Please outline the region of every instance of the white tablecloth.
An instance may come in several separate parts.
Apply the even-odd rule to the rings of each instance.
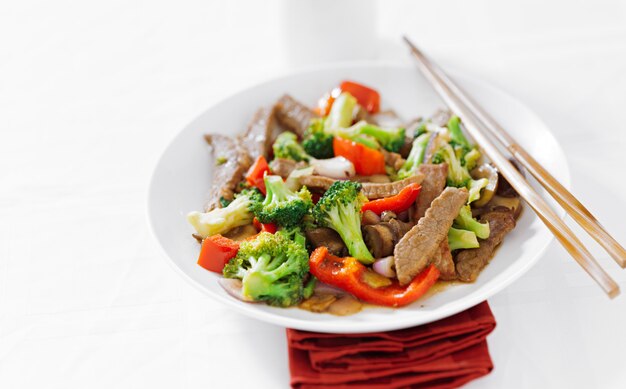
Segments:
[[[289,385],[284,329],[249,319],[230,311],[186,284],[161,259],[145,222],[145,199],[150,172],[160,152],[181,127],[211,104],[240,89],[293,69],[295,61],[285,47],[282,1],[118,1],[8,1],[0,4],[0,388],[280,388]],[[419,2],[407,1],[380,2],[373,25],[379,38],[370,45],[374,57],[409,62],[398,36],[405,31],[446,68],[453,67],[501,87],[535,110],[553,130],[566,152],[572,170],[574,191],[620,241],[626,243],[624,224],[626,183],[624,170],[626,86],[626,7],[623,1],[443,1]],[[490,301],[499,325],[488,341],[496,368],[492,374],[467,386],[478,388],[622,388],[626,386],[623,351],[626,347],[626,296],[609,301],[560,246],[553,244],[537,266]],[[626,275],[589,239],[585,239],[604,267],[626,288]],[[344,24],[336,23],[337,35],[351,26],[348,14]],[[303,14],[302,23],[320,23],[320,28],[332,28]]]

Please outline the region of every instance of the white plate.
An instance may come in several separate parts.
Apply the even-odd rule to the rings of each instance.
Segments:
[[[400,329],[433,321],[462,311],[487,299],[520,277],[537,261],[552,239],[552,235],[527,206],[514,231],[508,235],[493,260],[472,284],[455,285],[401,309],[369,307],[354,316],[340,317],[324,314],[316,314],[295,308],[285,309],[275,308],[260,304],[243,303],[227,295],[218,284],[218,275],[203,269],[196,264],[199,246],[191,236],[193,230],[184,217],[188,212],[202,209],[211,181],[213,159],[203,138],[204,133],[216,132],[234,135],[243,131],[258,106],[271,104],[286,92],[312,106],[322,94],[346,79],[358,81],[374,87],[380,92],[384,108],[392,108],[406,119],[428,115],[444,105],[415,68],[383,63],[354,63],[321,68],[286,76],[255,86],[229,97],[207,110],[180,132],[163,153],[155,169],[149,190],[148,215],[154,235],[171,263],[180,275],[202,291],[242,313],[254,318],[286,327],[320,332],[353,333]],[[453,74],[454,78],[504,126],[533,155],[567,187],[569,183],[569,172],[563,152],[550,132],[537,116],[515,99],[492,87],[476,80]]]

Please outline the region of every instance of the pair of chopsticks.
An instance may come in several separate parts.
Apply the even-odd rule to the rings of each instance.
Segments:
[[[437,66],[430,61],[405,35],[403,38],[410,48],[413,55],[418,60],[418,67],[450,109],[458,115],[469,133],[511,185],[530,206],[563,246],[578,263],[612,299],[620,293],[619,286],[604,270],[571,230],[546,202],[532,187],[512,164],[499,150],[487,135],[494,137],[521,165],[525,167],[578,224],[601,245],[622,268],[626,267],[626,250],[608,233],[585,207],[510,136],[499,124],[470,98]]]

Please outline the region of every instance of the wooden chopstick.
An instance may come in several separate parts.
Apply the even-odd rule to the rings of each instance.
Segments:
[[[537,161],[505,131],[506,130],[478,105],[436,65],[431,63],[432,68],[438,76],[483,125],[483,127],[503,145],[519,163],[523,165],[582,228],[601,245],[622,268],[626,268],[626,251],[603,227],[587,208]]]
[[[409,46],[413,55],[418,61],[419,69],[444,101],[461,119],[470,134],[511,185],[530,206],[563,246],[578,263],[596,282],[610,298],[616,297],[620,291],[616,282],[609,276],[566,224],[556,214],[545,201],[530,185],[511,163],[498,149],[484,133],[485,127],[482,123],[442,79],[434,66],[426,56],[405,36],[403,38]]]

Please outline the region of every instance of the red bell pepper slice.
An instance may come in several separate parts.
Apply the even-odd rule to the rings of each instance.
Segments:
[[[399,213],[408,209],[416,200],[421,190],[421,186],[416,183],[412,183],[403,188],[397,195],[367,202],[362,206],[361,211],[364,212],[370,210],[379,215],[384,211],[392,211],[396,213]]]
[[[262,223],[255,217],[254,216],[253,223],[254,227],[256,228],[259,233],[264,232],[268,232],[272,234],[276,233],[277,229],[277,228],[276,224],[272,223]]]
[[[417,300],[427,292],[437,280],[440,274],[439,270],[432,264],[414,278],[408,285],[401,286],[396,279],[386,286],[375,287],[366,281],[367,272],[372,272],[357,260],[351,257],[338,257],[328,253],[328,248],[321,246],[312,252],[309,262],[310,272],[322,282],[342,289],[363,301],[373,304],[394,307],[405,306]]]
[[[239,249],[239,243],[218,234],[206,238],[203,240],[200,253],[198,259],[198,265],[210,271],[218,273],[222,273],[224,267],[231,259],[235,257]]]
[[[333,140],[333,149],[335,156],[342,156],[350,161],[354,164],[356,173],[362,175],[385,174],[385,164],[384,155],[379,151],[349,140],[335,136]]]
[[[380,111],[380,96],[378,92],[373,89],[358,83],[349,81],[345,81],[341,83],[341,84],[339,89],[343,92],[347,92],[356,98],[358,103],[368,111],[369,113],[374,114]]]
[[[264,176],[270,172],[269,166],[264,156],[259,156],[252,166],[251,166],[246,175],[246,180],[248,184],[259,189],[265,196],[266,190],[264,180]]]

